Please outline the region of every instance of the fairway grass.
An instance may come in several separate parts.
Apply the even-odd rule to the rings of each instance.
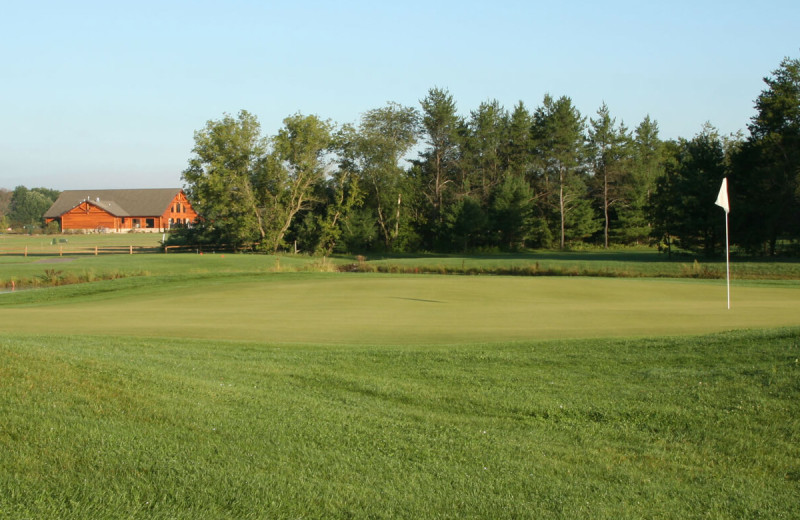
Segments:
[[[725,285],[717,281],[589,278],[573,277],[484,277],[318,273],[269,273],[254,275],[219,275],[130,279],[99,282],[87,286],[63,287],[0,295],[0,328],[6,332],[188,338],[256,341],[285,344],[379,345],[488,343],[553,338],[667,336],[705,333],[733,329],[800,325],[800,287],[795,284],[749,284],[735,287],[733,308],[727,311]]]
[[[736,332],[685,338],[557,341],[449,346],[280,346],[255,342],[79,336],[3,335],[0,347],[0,518],[531,518],[800,518],[800,328],[759,332]]]

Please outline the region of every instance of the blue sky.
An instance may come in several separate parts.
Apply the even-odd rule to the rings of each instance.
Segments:
[[[785,56],[800,58],[800,1],[658,2],[421,1],[209,1],[65,2],[28,0],[1,2],[0,38],[0,187],[39,186],[58,189],[170,187],[183,185],[180,176],[190,158],[194,132],[211,120],[244,109],[258,116],[265,134],[275,135],[285,117],[297,112],[319,115],[339,123],[355,122],[363,112],[391,101],[416,107],[432,86],[448,88],[464,116],[485,100],[496,99],[509,110],[520,100],[533,111],[546,93],[569,96],[584,115],[592,117],[604,101],[615,118],[633,128],[648,114],[659,123],[662,138],[692,137],[707,120],[724,133],[745,130],[763,82]]]

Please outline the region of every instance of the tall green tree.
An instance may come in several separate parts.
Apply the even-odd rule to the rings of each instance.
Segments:
[[[588,143],[589,157],[593,171],[593,178],[604,220],[603,237],[604,248],[608,249],[612,216],[611,211],[616,205],[624,203],[624,194],[625,176],[629,174],[630,162],[630,137],[623,124],[617,127],[615,118],[611,117],[608,107],[604,102],[597,112],[597,118],[590,119],[588,135]]]
[[[735,230],[735,239],[752,250],[761,249],[771,255],[776,254],[780,237],[800,239],[800,60],[785,58],[771,76],[764,78],[766,86],[755,101],[756,114],[749,125],[750,136],[733,159],[732,189],[737,192],[732,202],[738,209],[731,212],[732,226]]]
[[[441,231],[443,206],[448,202],[456,178],[458,157],[460,152],[459,133],[462,123],[456,111],[456,104],[452,96],[446,89],[431,88],[425,98],[421,100],[423,133],[427,148],[422,151],[419,163],[419,179],[422,183],[429,208],[428,222],[424,231],[430,242]]]
[[[659,137],[658,124],[647,115],[635,129],[631,146],[632,162],[627,179],[623,187],[623,195],[625,202],[617,209],[619,224],[619,228],[616,235],[623,243],[639,243],[646,240],[650,236],[651,230],[651,224],[647,214],[647,205],[654,190],[656,182],[664,173],[663,143]]]
[[[187,192],[202,219],[197,229],[190,231],[194,240],[225,244],[235,247],[253,246],[274,251],[283,245],[284,238],[295,217],[299,212],[310,208],[315,199],[314,192],[323,180],[327,165],[326,156],[331,140],[331,124],[314,116],[293,115],[284,120],[284,125],[275,137],[268,139],[262,136],[260,125],[256,117],[246,111],[241,111],[236,118],[226,114],[221,120],[209,121],[203,129],[195,133],[195,144],[188,168],[182,174],[187,186]]]
[[[407,197],[403,169],[401,162],[417,141],[419,130],[419,116],[416,109],[389,102],[385,107],[371,110],[363,115],[358,128],[345,127],[339,135],[340,168],[352,172],[361,179],[361,189],[367,196],[365,202],[375,213],[375,217],[382,236],[385,249],[392,250],[404,226],[409,224],[408,219],[403,219],[404,201]]]
[[[459,168],[462,172],[461,192],[466,193],[475,192],[482,201],[487,201],[493,188],[501,182],[505,171],[502,153],[507,140],[508,116],[506,112],[497,100],[482,102],[476,111],[472,111],[465,127],[462,142],[462,150]]]
[[[219,120],[209,120],[201,131],[194,132],[195,145],[187,169],[183,170],[182,178],[187,184],[187,194],[203,220],[195,232],[195,239],[240,247],[262,241],[266,238],[265,209],[256,187],[266,184],[267,171],[265,158],[269,143],[261,134],[260,124],[255,116],[243,110],[236,117],[226,114]]]
[[[587,207],[588,203],[585,179],[585,120],[569,98],[565,96],[555,99],[548,94],[544,98],[542,106],[536,110],[532,129],[535,153],[544,183],[544,188],[556,206],[559,220],[560,247],[565,249],[569,224],[583,237],[595,226],[593,213]],[[568,216],[573,210],[575,215]]]
[[[533,122],[532,116],[521,100],[515,106],[510,116],[504,142],[501,148],[501,155],[503,167],[509,174],[523,177],[527,179],[531,168],[531,153],[532,149],[531,136],[531,129]]]
[[[315,247],[315,252],[329,254],[336,250],[345,227],[358,209],[363,204],[364,194],[360,187],[358,179],[354,173],[345,169],[336,169],[325,183],[324,189],[327,194],[324,207],[318,218],[318,224],[320,231],[319,240]]]
[[[265,214],[268,218],[271,232],[266,243],[269,250],[276,251],[284,244],[284,238],[295,217],[302,211],[309,210],[318,199],[314,195],[315,191],[324,180],[332,165],[330,154],[333,142],[333,127],[331,123],[314,115],[305,116],[298,113],[284,119],[283,126],[271,141],[272,149],[267,161],[269,174],[257,185],[256,190],[260,199],[264,200]]]
[[[35,188],[29,189],[24,186],[17,186],[12,193],[10,198],[8,212],[8,219],[13,226],[23,227],[24,226],[33,226],[40,227],[43,223],[43,218],[44,214],[50,207],[59,195],[58,191],[45,188]]]
[[[714,205],[722,180],[728,173],[723,140],[713,126],[706,124],[700,133],[690,140],[681,139],[668,148],[673,155],[667,163],[665,175],[658,183],[653,199],[654,232],[658,240],[666,244],[670,251],[673,244],[690,251],[701,252],[708,256],[714,256],[724,239],[724,223],[718,207]]]

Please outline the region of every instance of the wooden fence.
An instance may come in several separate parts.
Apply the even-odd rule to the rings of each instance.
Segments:
[[[123,254],[160,253],[165,252],[163,247],[158,246],[154,247],[150,246],[89,246],[85,247],[60,245],[57,247],[39,247],[25,246],[21,248],[12,248],[0,249],[0,256],[21,256],[25,257],[34,256],[59,256],[92,255],[97,256],[103,254]]]

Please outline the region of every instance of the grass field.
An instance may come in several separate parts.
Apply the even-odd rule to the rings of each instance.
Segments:
[[[724,280],[591,277],[454,276],[316,272],[331,267],[314,258],[246,255],[150,255],[73,256],[59,263],[36,263],[43,259],[0,255],[0,280],[31,278],[49,268],[67,274],[120,272],[117,278],[0,295],[0,518],[800,518],[800,286],[790,263],[778,274],[763,262],[764,274],[734,283],[732,310],[726,311]],[[435,262],[490,269],[493,262],[575,262],[589,269],[621,269],[619,262],[656,277],[669,274],[636,256],[578,257],[542,254],[493,258],[369,259],[429,271]]]

